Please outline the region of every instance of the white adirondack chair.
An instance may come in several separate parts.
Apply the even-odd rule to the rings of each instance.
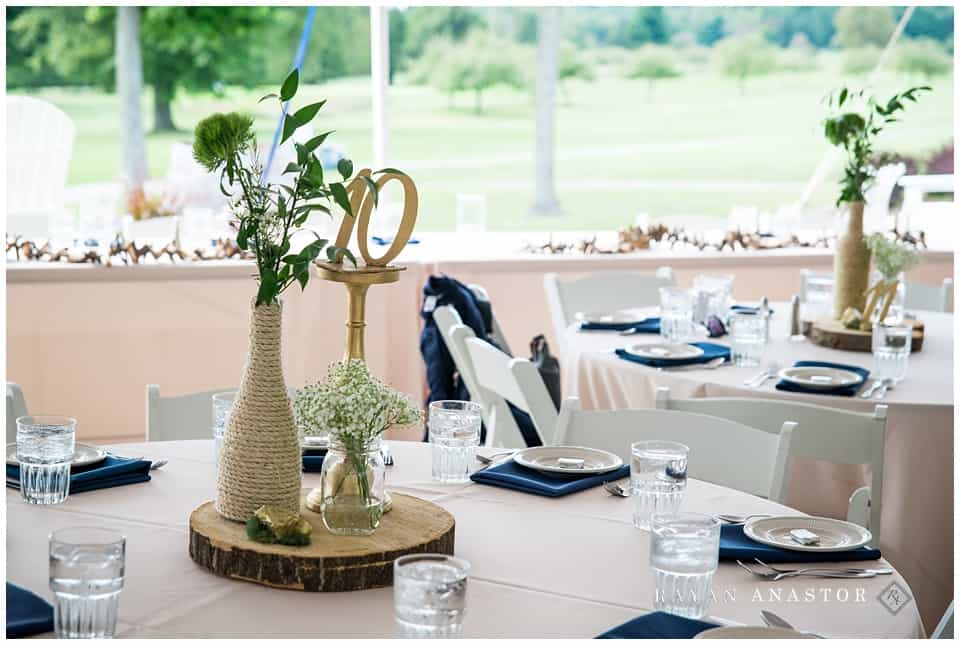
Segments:
[[[556,273],[544,274],[544,286],[557,341],[562,352],[566,329],[573,323],[578,312],[610,312],[625,309],[659,305],[659,287],[674,285],[675,280],[672,268],[660,266],[654,274],[639,272],[600,272],[586,275],[577,279],[567,281],[561,280]]]
[[[730,420],[773,434],[781,432],[782,419],[790,419],[799,425],[791,440],[791,456],[812,458],[837,464],[861,464],[870,466],[871,484],[853,491],[848,502],[847,520],[870,529],[874,546],[879,545],[884,456],[884,441],[887,411],[887,405],[877,405],[873,413],[862,413],[785,400],[749,398],[710,398],[676,399],[670,397],[669,388],[661,387],[657,389],[657,405],[659,409],[699,413]]]
[[[541,441],[545,445],[551,444],[555,433],[557,412],[537,369],[528,359],[511,357],[475,336],[472,329],[463,324],[455,309],[449,306],[440,306],[433,312],[434,319],[472,400],[481,405],[481,413],[486,429],[485,445],[512,448],[527,447],[523,437],[507,405],[508,401],[521,410],[529,414]]]
[[[75,134],[75,127],[71,119],[61,110],[48,102],[25,96],[8,96],[6,100],[7,112],[7,233],[34,239],[45,239],[50,235],[53,221],[64,211],[64,193]]]
[[[7,382],[6,387],[6,431],[7,443],[12,443],[16,442],[17,427],[16,422],[16,418],[28,415],[28,410],[21,387],[17,383]]]
[[[558,422],[556,445],[572,445],[598,448],[617,454],[629,464],[632,441],[663,440],[677,441],[690,447],[688,476],[781,502],[785,494],[785,469],[792,452],[791,437],[795,435],[796,422],[782,422],[779,433],[770,433],[729,420],[702,414],[655,409],[628,409],[597,411],[582,411],[576,396],[563,401]]]

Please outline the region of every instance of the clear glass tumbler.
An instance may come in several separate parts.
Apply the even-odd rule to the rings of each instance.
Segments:
[[[671,287],[661,287],[659,291],[660,295],[660,335],[665,341],[673,343],[686,341],[692,334],[693,328],[693,306],[694,302],[693,291]]]
[[[912,327],[875,324],[872,329],[872,352],[874,360],[874,379],[892,379],[894,383],[899,383],[905,378],[908,366],[912,340]]]
[[[694,277],[693,288],[697,293],[697,298],[694,317],[698,322],[705,322],[711,315],[723,320],[727,320],[733,291],[734,275],[700,274]]]
[[[76,419],[59,416],[24,416],[17,419],[17,459],[19,463],[21,496],[26,502],[34,504],[59,504],[66,500],[69,492],[70,466],[74,454],[75,444]]]
[[[463,619],[466,609],[466,590],[470,564],[464,560],[441,554],[414,554],[397,558],[394,563],[394,593],[395,617],[399,638],[455,638],[462,634]]]
[[[720,523],[717,518],[707,515],[691,513],[655,514],[651,521],[650,563],[654,578],[654,606],[656,610],[695,619],[703,618],[710,606],[712,578],[718,566]]]
[[[466,401],[445,400],[432,402],[429,407],[429,441],[432,445],[432,479],[445,483],[464,483],[469,481],[471,467],[474,463],[476,448],[480,442],[481,408],[478,403]]]
[[[54,595],[54,623],[57,638],[113,638],[116,627],[120,592],[123,587],[125,563],[125,537],[117,531],[94,527],[78,527],[56,530],[49,537],[49,573],[50,587]]]
[[[685,444],[669,441],[639,441],[631,444],[631,485],[634,504],[634,524],[636,528],[650,529],[650,518],[657,513],[676,513],[682,502],[686,486],[689,449]]]
[[[212,395],[212,405],[213,415],[212,434],[214,441],[215,461],[218,465],[223,443],[223,438],[230,416],[236,395],[236,390],[222,392]]]
[[[730,329],[732,345],[732,362],[739,367],[751,367],[760,365],[767,339],[768,316],[760,313],[746,312],[733,312],[730,317]]]

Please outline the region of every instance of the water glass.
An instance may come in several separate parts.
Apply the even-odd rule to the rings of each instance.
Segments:
[[[732,362],[739,367],[751,367],[760,365],[767,338],[769,319],[767,314],[748,312],[733,312],[730,318],[730,329],[732,345]]]
[[[54,595],[54,624],[57,638],[112,638],[116,628],[119,598],[123,586],[125,562],[125,537],[118,532],[108,529],[91,527],[57,529],[49,537],[49,573],[50,587]]]
[[[906,375],[911,348],[913,328],[909,326],[902,326],[875,324],[872,329],[872,352],[874,360],[874,378],[879,379],[891,379],[897,384],[904,379]]]
[[[729,274],[723,275],[699,274],[694,278],[693,288],[697,295],[694,317],[697,322],[704,322],[711,316],[715,316],[723,321],[727,320],[733,291],[734,276]]]
[[[235,390],[217,393],[212,396],[213,414],[213,418],[212,433],[214,441],[215,457],[215,463],[219,465],[219,459],[223,443],[223,437],[228,424],[229,418],[237,392]]]
[[[394,563],[394,591],[395,617],[399,638],[452,638],[461,636],[463,619],[466,608],[466,587],[470,566],[468,562],[451,556],[438,554],[414,554],[397,558]]]
[[[691,335],[693,330],[693,295],[691,291],[672,287],[662,287],[659,289],[660,295],[660,334],[665,341],[673,343],[686,341]]]
[[[639,441],[631,444],[631,484],[634,507],[633,519],[635,527],[643,529],[650,529],[650,518],[657,513],[676,513],[681,505],[685,491],[686,485],[689,448],[684,444],[668,441]]]
[[[22,499],[31,504],[59,504],[66,500],[69,492],[70,466],[74,454],[75,444],[76,419],[59,416],[23,416],[16,420],[17,428],[16,441],[20,475],[20,488]]]
[[[702,618],[706,614],[710,604],[712,579],[718,565],[720,530],[720,523],[717,518],[707,515],[691,513],[655,514],[651,521],[650,563],[654,578],[654,606],[656,610],[694,619]]]
[[[429,441],[432,445],[432,476],[434,480],[445,483],[464,483],[469,481],[470,469],[474,462],[476,449],[480,441],[481,409],[479,404],[467,401],[446,400],[432,402],[429,407]]]
[[[808,275],[805,279],[805,309],[803,319],[808,320],[814,320],[820,318],[832,317],[834,304],[833,299],[834,281],[832,276]]]

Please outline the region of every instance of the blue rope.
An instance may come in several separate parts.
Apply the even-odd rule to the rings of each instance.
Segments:
[[[301,36],[295,56],[291,71],[294,69],[301,70],[307,47],[316,11],[316,7],[309,7]],[[265,185],[279,143],[283,128],[283,124],[289,108],[289,100],[282,105],[282,112],[273,138],[272,143],[263,172],[261,179],[261,185]]]

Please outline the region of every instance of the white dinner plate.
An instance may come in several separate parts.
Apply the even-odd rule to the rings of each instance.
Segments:
[[[638,314],[622,311],[616,312],[578,312],[575,317],[578,322],[594,324],[638,324],[645,321],[647,317],[636,315]]]
[[[320,437],[304,436],[301,440],[301,449],[305,452],[309,452],[326,451],[329,447],[329,437]]]
[[[703,349],[692,345],[680,343],[646,343],[644,344],[636,344],[626,347],[625,351],[629,354],[647,359],[666,360],[685,360],[701,357],[704,353]]]
[[[514,454],[513,459],[517,464],[543,472],[581,475],[606,473],[620,468],[623,464],[622,458],[612,453],[594,448],[570,446],[541,446],[521,450]],[[561,465],[560,459],[583,460],[582,467],[578,467],[567,465]]]
[[[83,466],[94,464],[104,460],[107,455],[106,451],[98,447],[81,443],[75,443],[74,456],[71,462],[72,465]],[[17,453],[17,447],[15,442],[7,444],[7,451],[6,453],[7,465],[16,465],[19,463],[16,457]]]
[[[855,385],[863,382],[863,376],[853,371],[836,368],[824,367],[789,367],[781,370],[778,374],[779,378],[790,383],[813,389],[828,389]]]
[[[853,550],[868,544],[872,538],[870,531],[853,523],[830,518],[801,516],[781,516],[766,518],[753,518],[744,525],[744,533],[748,538],[761,543],[794,551],[813,552],[839,552]],[[802,544],[791,538],[790,531],[795,529],[804,529],[817,534],[820,538],[817,544]]]

